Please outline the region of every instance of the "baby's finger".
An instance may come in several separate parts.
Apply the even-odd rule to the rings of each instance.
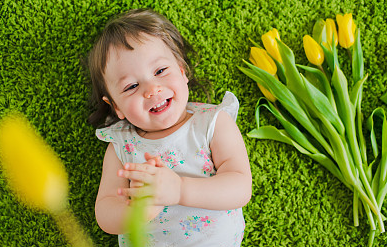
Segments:
[[[145,160],[147,160],[147,161],[151,159],[156,158],[156,156],[149,154],[151,153],[146,152],[144,155]]]
[[[132,169],[135,167],[140,166],[145,164],[143,163],[134,163],[128,162],[124,164],[123,167],[123,168],[127,170]]]
[[[139,171],[148,173],[154,175],[156,173],[157,169],[156,170],[154,163],[153,165],[144,163],[145,164],[130,163],[126,163],[124,166],[125,170],[130,171]]]
[[[144,155],[144,156],[147,161],[151,161],[154,160],[155,162],[155,166],[158,167],[165,167],[164,163],[162,161],[160,156],[155,156],[150,154],[146,152]]]
[[[144,183],[139,181],[131,180],[130,182],[130,186],[128,187],[134,188],[138,188],[144,186]]]
[[[156,159],[156,167],[168,167],[163,163],[165,162],[162,162],[161,158],[159,155]]]
[[[139,171],[135,171],[119,170],[118,172],[118,176],[121,177],[140,182],[144,183],[149,184],[153,181],[153,175],[150,174],[146,172]]]
[[[136,188],[119,188],[117,192],[118,194],[119,195],[129,197],[152,197],[153,195],[152,191],[151,186],[142,186],[144,187]]]

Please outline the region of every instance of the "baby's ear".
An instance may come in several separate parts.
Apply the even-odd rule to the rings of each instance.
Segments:
[[[109,100],[105,95],[104,97],[103,95],[102,100],[106,102],[105,103],[111,106],[112,104],[111,105]]]
[[[183,67],[180,67],[181,72],[183,77],[184,77],[185,82],[188,83],[189,81],[189,80],[187,76]]]
[[[124,114],[120,111],[114,102],[110,102],[110,100],[105,96],[102,97],[102,98],[104,102],[105,102],[113,108],[117,115],[119,119],[123,120],[125,118]]]
[[[112,105],[109,100],[106,96],[103,96],[102,98],[104,102],[110,105],[111,107]]]

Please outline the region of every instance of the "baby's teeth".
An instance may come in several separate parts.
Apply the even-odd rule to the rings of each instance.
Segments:
[[[166,102],[166,100],[162,102],[163,103],[158,104],[154,107],[152,108],[155,109],[165,104]]]

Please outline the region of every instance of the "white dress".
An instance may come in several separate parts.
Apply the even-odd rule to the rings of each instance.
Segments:
[[[187,111],[193,114],[189,120],[175,132],[166,137],[155,140],[146,139],[139,136],[134,127],[126,121],[120,121],[108,127],[96,130],[96,134],[99,139],[108,142],[112,142],[117,155],[123,164],[127,162],[140,163],[145,162],[144,153],[148,152],[153,155],[160,155],[163,162],[180,176],[203,178],[215,175],[216,171],[211,156],[209,145],[213,136],[216,121],[218,114],[221,110],[226,111],[235,121],[238,113],[239,105],[237,98],[230,92],[226,92],[221,104],[217,105],[191,102],[187,104]],[[162,212],[149,222],[149,241],[148,246],[175,246],[179,247],[190,246],[240,246],[243,236],[245,224],[241,208],[229,210],[211,210],[174,205],[175,206],[166,206]],[[119,246],[130,246],[126,235],[119,235]]]

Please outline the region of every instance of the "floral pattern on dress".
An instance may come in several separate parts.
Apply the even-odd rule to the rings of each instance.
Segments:
[[[169,235],[172,233],[168,230],[164,229],[162,230],[163,234],[164,235]]]
[[[133,138],[129,140],[131,141],[125,140],[125,143],[123,147],[125,152],[125,153],[130,154],[137,155],[136,150],[137,145],[142,142],[139,141],[138,142],[134,136]]]
[[[168,206],[165,206],[162,212],[159,213],[154,220],[155,221],[156,221],[161,224],[168,222],[170,221],[164,216],[167,214],[168,210]]]
[[[210,105],[203,103],[195,102],[191,102],[191,104],[195,110],[196,111],[200,113],[215,112],[218,107],[218,105]]]
[[[203,159],[204,164],[202,167],[202,173],[206,175],[209,175],[210,177],[216,174],[216,172],[214,168],[214,165],[210,157],[211,157],[211,151],[206,152],[202,147],[197,153],[197,157],[198,156]]]
[[[227,216],[234,216],[238,214],[238,213],[237,209],[232,209],[234,210],[226,210]]]
[[[180,160],[177,156],[177,154],[173,151],[166,151],[162,153],[159,153],[160,156],[162,161],[171,169],[175,168],[177,166],[184,164],[185,160]]]
[[[97,133],[97,137],[101,140],[108,142],[113,140],[113,138],[104,131],[100,130],[102,131],[100,131]]]
[[[210,218],[207,216],[203,217],[197,216],[188,216],[185,220],[181,220],[179,224],[180,224],[184,233],[185,238],[188,239],[195,232],[200,232],[205,228],[210,227],[215,220]]]

